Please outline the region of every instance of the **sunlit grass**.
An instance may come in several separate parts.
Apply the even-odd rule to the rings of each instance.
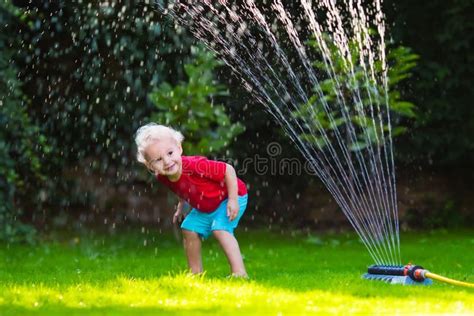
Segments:
[[[56,237],[37,246],[2,245],[0,249],[0,315],[33,313],[49,315],[54,314],[148,314],[152,315],[168,313],[212,314],[261,314],[294,313],[298,314],[319,313],[347,314],[352,313],[400,313],[407,314],[434,313],[439,314],[474,313],[474,291],[437,283],[429,287],[388,285],[380,282],[363,280],[360,276],[371,261],[363,247],[353,235],[308,236],[300,233],[283,235],[261,231],[240,233],[239,238],[251,280],[227,279],[228,269],[225,258],[214,241],[205,242],[203,251],[206,274],[202,276],[193,276],[186,273],[184,255],[179,242],[169,235],[134,232],[98,235]],[[403,234],[402,247],[404,259],[423,265],[434,272],[470,282],[474,281],[474,235],[470,231],[456,232],[437,231],[414,234]]]

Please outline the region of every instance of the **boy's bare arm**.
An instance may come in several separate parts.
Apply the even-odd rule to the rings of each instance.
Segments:
[[[238,201],[237,203],[238,193],[238,189],[237,176],[234,168],[230,165],[226,163],[225,181],[227,188],[228,194],[227,215],[231,221],[237,217],[239,210]]]
[[[236,200],[238,196],[238,189],[237,176],[235,170],[232,165],[226,164],[225,181],[228,192],[228,199],[234,199]]]
[[[178,197],[178,202],[175,213],[174,212],[173,219],[173,223],[175,223],[181,220],[183,216],[182,209],[183,211],[184,202],[185,202],[183,198]]]

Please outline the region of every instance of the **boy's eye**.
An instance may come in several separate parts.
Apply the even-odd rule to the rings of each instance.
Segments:
[[[173,153],[173,151],[171,151],[167,154],[172,155]]]

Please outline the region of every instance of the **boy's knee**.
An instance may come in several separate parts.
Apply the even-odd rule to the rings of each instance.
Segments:
[[[212,233],[214,237],[218,239],[224,237],[232,236],[233,235],[229,232],[225,230],[213,230]]]
[[[200,238],[198,233],[184,229],[182,229],[183,237],[188,240],[198,239]]]

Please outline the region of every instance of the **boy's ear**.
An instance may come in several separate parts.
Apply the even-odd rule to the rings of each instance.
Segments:
[[[183,151],[181,143],[178,143],[178,146],[180,154],[181,156],[183,153]]]

